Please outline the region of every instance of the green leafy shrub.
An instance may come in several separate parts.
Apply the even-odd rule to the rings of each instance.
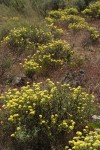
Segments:
[[[91,3],[89,2],[96,1],[94,0],[84,0],[86,7]]]
[[[25,50],[26,48],[30,48],[32,45],[34,48],[34,45],[43,44],[44,44],[50,41],[53,37],[53,36],[50,31],[42,30],[41,28],[33,27],[35,28],[29,27],[20,27],[22,28],[17,28],[13,29],[9,32],[8,36],[5,37],[3,41],[7,43],[10,48],[19,50],[22,51],[20,50]]]
[[[69,140],[72,139],[74,132],[80,128],[80,129],[84,127],[88,122],[89,121],[92,114],[93,109],[94,97],[92,94],[87,94],[87,92],[83,91],[82,90],[80,86],[76,88],[71,88],[69,84],[54,83],[48,79],[45,84],[41,83],[35,83],[31,86],[28,85],[23,87],[19,90],[15,89],[10,90],[3,95],[2,94],[1,98],[4,102],[4,104],[1,111],[3,111],[5,115],[3,119],[1,116],[2,126],[2,128],[8,124],[9,124],[9,129],[13,129],[8,132],[11,136],[11,138],[15,138],[20,144],[24,141],[27,145],[31,147],[31,146],[35,149],[37,147],[41,149],[47,149],[45,148],[46,144],[49,147],[55,146],[54,147],[58,145],[58,147],[63,144],[63,139]],[[25,149],[26,147],[22,148]]]
[[[77,9],[81,11],[82,10],[84,10],[86,6],[84,0],[74,0],[74,5]]]
[[[80,11],[85,9],[89,4],[91,1],[96,1],[94,0],[66,0],[66,6],[67,8],[71,7],[76,8]]]
[[[98,1],[94,3],[90,3],[89,8],[86,8],[82,13],[87,16],[94,18],[96,18],[100,19],[100,1]]]
[[[50,9],[54,10],[63,9],[66,7],[66,0],[51,0],[49,4],[50,5]]]
[[[77,136],[72,139],[74,140],[70,141],[69,142],[70,146],[66,146],[65,149],[68,150],[74,150],[72,149],[77,150],[99,150],[100,148],[100,131],[96,132],[98,131],[90,131],[87,133],[86,129],[84,129],[85,133],[85,135],[81,133],[83,132],[78,131],[77,133],[76,131],[76,134]]]
[[[72,0],[68,1],[68,0],[66,2],[66,7],[75,7],[76,8],[80,11],[84,10],[89,4],[91,1],[96,1],[94,0]]]
[[[31,75],[37,73],[43,73],[43,74],[48,72],[48,70],[55,68],[56,68],[61,65],[62,65],[66,62],[70,62],[71,58],[72,52],[70,49],[70,45],[65,42],[61,40],[54,40],[56,41],[51,41],[53,42],[46,44],[48,45],[43,45],[39,46],[37,51],[36,52],[30,60],[25,59],[27,60],[24,63],[23,67],[27,75]]]

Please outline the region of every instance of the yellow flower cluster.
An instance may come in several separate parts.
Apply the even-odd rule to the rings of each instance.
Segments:
[[[99,150],[100,148],[100,132],[95,131],[91,131],[85,136],[83,136],[82,132],[79,131],[75,134],[77,134],[77,137],[74,137],[72,141],[69,141],[69,145],[71,146],[67,146],[66,145],[65,150]],[[72,148],[69,148],[70,147]]]
[[[60,127],[62,131],[62,129],[65,130],[67,129],[69,133],[70,132],[73,130],[74,130],[74,128],[75,122],[72,120],[63,120],[61,124],[59,124],[59,129]]]
[[[63,35],[64,31],[60,28],[59,28],[55,25],[54,24],[54,23],[48,21],[48,24],[46,25],[50,30],[52,34],[53,34],[55,39],[56,39],[62,36],[60,35]],[[48,17],[48,19],[49,19],[49,18]],[[47,19],[46,20],[47,22]]]

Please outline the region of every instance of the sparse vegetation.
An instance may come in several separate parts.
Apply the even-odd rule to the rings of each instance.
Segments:
[[[0,3],[0,149],[5,150],[73,150],[100,150],[100,99],[100,77],[100,45],[100,15],[99,6],[100,2],[97,0],[41,0],[1,0]]]

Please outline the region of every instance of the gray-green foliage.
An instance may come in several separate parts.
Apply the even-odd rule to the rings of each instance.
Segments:
[[[90,2],[94,1],[96,0],[66,0],[66,7],[76,7],[80,10],[83,10],[88,6]]]
[[[31,0],[1,0],[0,3],[1,4],[2,4],[9,8],[17,11],[22,14],[25,14],[30,12],[30,10],[32,14],[33,13],[32,10],[33,9],[32,6]]]
[[[9,0],[11,1],[7,0],[1,0],[0,3],[0,4],[4,4],[8,7],[10,7],[14,8],[21,13],[25,13],[26,8],[29,7],[30,4],[30,8],[31,8],[36,11],[39,15],[45,16],[47,14],[48,10],[54,9],[65,8],[65,2],[66,4],[65,0]],[[31,9],[27,10],[30,11],[30,10]]]

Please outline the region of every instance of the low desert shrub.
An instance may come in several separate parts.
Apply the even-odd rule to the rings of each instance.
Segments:
[[[51,11],[50,10],[49,15],[46,19],[49,23],[60,23],[58,22],[66,24],[66,26],[70,25],[71,24],[80,24],[78,23],[82,24],[86,24],[86,23],[85,19],[79,16],[78,14],[78,10],[75,8],[69,8],[62,10]]]
[[[81,87],[73,88],[68,84],[62,84],[58,82],[56,84],[51,81],[47,79],[45,84],[41,83],[35,83],[31,86],[28,85],[23,87],[19,90],[15,89],[9,90],[5,94],[1,96],[2,101],[4,101],[4,104],[1,109],[1,115],[3,110],[5,115],[1,116],[0,118],[0,122],[2,122],[0,126],[3,128],[7,125],[9,125],[9,132],[6,133],[12,137],[8,137],[16,140],[17,145],[19,142],[19,149],[23,142],[25,143],[24,148],[22,149],[27,149],[26,145],[29,148],[40,149],[38,150],[43,149],[45,150],[50,147],[50,149],[53,147],[62,145],[63,147],[63,143],[64,139],[68,141],[73,137],[75,131],[78,131],[79,129],[83,129],[87,124],[90,119],[93,112],[93,109],[94,97],[91,93],[90,96],[87,92],[83,91]]]
[[[68,8],[70,9],[60,10],[52,11],[49,13],[49,17],[46,18],[47,23],[51,25],[53,25],[57,23],[58,25],[60,21],[60,24],[64,24],[64,26],[65,26],[72,31],[74,31],[74,33],[84,29],[84,30],[89,32],[90,36],[89,38],[93,41],[98,41],[100,37],[100,33],[99,32],[95,27],[91,27],[85,19],[86,18],[84,18],[79,15],[78,14],[78,10],[75,8]]]
[[[30,59],[26,59],[23,65],[23,67],[25,71],[28,76],[30,75],[34,75],[35,73],[38,74],[45,74],[51,69],[55,69],[59,66],[64,65],[62,64],[67,63],[71,61],[71,57],[73,52],[71,50],[69,44],[68,44],[65,42],[61,40],[54,40],[56,41],[51,41],[53,42],[46,44],[48,45],[42,45],[38,47],[38,49],[34,55]]]
[[[82,29],[87,29],[85,28],[89,25],[88,24],[85,20],[85,19],[77,15],[69,15],[65,16],[62,16],[60,20],[61,22],[65,24],[68,28],[69,30],[70,28],[73,32],[74,29],[74,31],[78,31]]]
[[[100,38],[100,33],[98,29],[89,25],[89,24],[86,20],[86,19],[77,14],[75,15],[70,14],[69,16],[69,14],[63,15],[63,13],[61,13],[65,10],[60,11],[62,10],[59,11],[61,12],[59,18],[60,19],[56,19],[56,17],[53,17],[57,14],[53,13],[56,11],[52,11],[52,13],[50,13],[55,15],[52,17],[47,17],[46,20],[49,26],[55,26],[56,24],[58,25],[62,25],[62,28],[64,25],[64,28],[67,28],[68,32],[74,34],[72,35],[77,34],[77,32],[81,32],[85,33],[84,32],[88,34],[88,38],[90,42],[94,44],[94,43],[99,42]]]
[[[75,8],[67,8],[63,10],[59,9],[60,10],[53,10],[49,12],[49,16],[50,18],[59,19],[63,16],[70,15],[77,15],[78,14],[78,10]]]
[[[100,40],[100,31],[95,28],[96,27],[90,27],[90,25],[87,29],[90,34],[90,38],[92,41],[93,42]]]
[[[69,21],[67,17],[63,20],[66,20],[68,24],[68,21],[70,22],[68,26],[69,29],[73,31],[74,31],[74,33],[84,29],[84,30],[89,32],[90,36],[91,37],[89,37],[92,42],[98,41],[100,38],[100,34],[99,30],[94,27],[92,27],[87,23],[89,22],[86,22],[84,18],[78,17],[77,18],[72,16],[72,18],[70,15],[69,19]]]
[[[85,18],[82,17],[78,15],[78,10],[75,8],[68,8],[70,9],[52,11],[49,13],[49,17],[47,17],[45,18],[47,22],[49,25],[53,25],[54,26],[55,24],[59,24],[59,23],[65,26],[72,31],[75,31],[76,32],[84,29],[85,30],[89,29],[89,25],[86,21]]]
[[[24,27],[16,28],[12,29],[9,33],[3,40],[3,42],[6,42],[7,44],[11,49],[20,51],[33,47],[34,49],[34,45],[43,44],[45,44],[50,41],[53,37],[53,36],[50,31],[47,31],[37,27],[31,27],[27,26],[29,27]]]

